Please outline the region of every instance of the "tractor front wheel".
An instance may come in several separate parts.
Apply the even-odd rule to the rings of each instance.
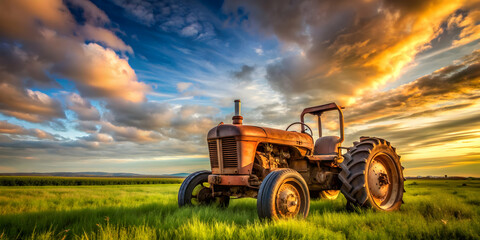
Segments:
[[[209,171],[199,171],[189,175],[182,183],[178,195],[178,205],[181,207],[191,205],[195,206],[198,205],[215,205],[219,207],[228,207],[230,198],[229,196],[222,196],[214,197],[212,194],[212,190],[208,181],[208,176],[212,173]]]
[[[344,160],[340,165],[342,170],[338,177],[342,183],[341,191],[347,200],[349,205],[353,205],[385,211],[391,211],[398,210],[402,203],[404,188],[403,168],[400,162],[400,156],[396,153],[395,148],[391,146],[389,142],[383,139],[375,138],[367,138],[350,149],[344,156]]]
[[[257,211],[260,218],[265,219],[276,219],[293,218],[299,216],[306,218],[308,214],[310,206],[310,198],[307,184],[301,175],[296,171],[292,169],[277,169],[268,174],[264,180],[263,180],[258,193],[257,202]]]

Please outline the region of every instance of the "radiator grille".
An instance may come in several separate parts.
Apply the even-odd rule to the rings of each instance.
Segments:
[[[222,142],[223,164],[224,169],[225,168],[229,168],[238,167],[237,152],[237,143],[234,137],[226,137],[228,138],[224,138],[220,141]]]
[[[219,167],[218,158],[217,148],[217,144],[215,140],[208,142],[209,154],[210,158],[211,168],[217,168]]]

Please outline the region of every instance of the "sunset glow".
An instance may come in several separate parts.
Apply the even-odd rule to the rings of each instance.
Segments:
[[[298,121],[303,108],[334,102],[345,106],[346,137],[345,146],[349,146],[361,136],[374,136],[387,139],[398,149],[407,176],[447,175],[480,177],[480,1],[443,0],[421,1],[295,1],[295,5],[287,1],[178,1],[114,0],[109,1],[83,0],[0,0],[0,173],[23,172],[77,172],[90,171],[156,174],[188,173],[210,168],[206,140],[207,131],[221,122],[232,123],[233,99],[241,99],[244,124],[285,129],[290,123]],[[324,133],[336,135],[338,124],[327,116]]]

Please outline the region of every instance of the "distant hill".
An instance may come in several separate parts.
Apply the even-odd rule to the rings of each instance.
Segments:
[[[170,174],[170,176],[179,177],[183,177],[181,178],[186,177],[189,175],[191,174],[189,173],[177,173],[175,174]]]
[[[129,177],[144,178],[142,177],[149,178],[183,178],[189,175],[189,173],[164,174],[160,175],[148,175],[132,173],[120,173],[98,172],[57,172],[43,173],[32,172],[28,173],[0,173],[0,176],[46,176],[69,177]]]
[[[425,179],[442,180],[458,180],[475,179],[480,179],[478,178],[472,177],[454,176],[446,176],[448,177],[442,176],[417,176],[415,177],[406,177],[407,180],[414,179]]]

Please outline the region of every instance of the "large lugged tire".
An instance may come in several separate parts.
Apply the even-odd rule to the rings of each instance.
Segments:
[[[276,169],[267,175],[265,179],[263,180],[258,193],[257,202],[257,210],[258,214],[261,219],[272,219],[293,218],[299,216],[307,218],[310,206],[310,198],[307,184],[301,175],[296,171],[292,169]]]
[[[341,191],[349,203],[357,206],[379,210],[388,211],[398,210],[403,202],[404,183],[403,170],[400,161],[400,156],[396,153],[395,148],[391,146],[389,142],[383,139],[375,138],[368,138],[363,140],[358,144],[351,148],[344,156],[344,160],[340,165],[342,170],[338,177],[342,183]]]
[[[230,198],[229,196],[225,196],[213,197],[210,186],[208,182],[208,176],[212,173],[209,171],[199,171],[189,175],[182,183],[178,193],[178,203],[179,207],[187,206],[192,205],[215,205],[221,207],[228,207]]]

